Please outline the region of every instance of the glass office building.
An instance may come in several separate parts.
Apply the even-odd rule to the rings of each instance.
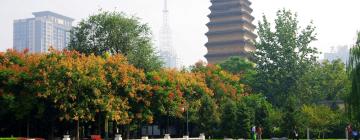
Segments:
[[[32,14],[36,17],[32,18],[15,20],[14,22],[13,35],[13,46],[15,50],[21,51],[27,48],[29,52],[36,53],[43,53],[48,52],[51,47],[58,50],[62,50],[66,47],[70,40],[70,30],[72,27],[72,23],[74,19],[52,12],[48,11],[43,11],[41,12],[35,12]]]

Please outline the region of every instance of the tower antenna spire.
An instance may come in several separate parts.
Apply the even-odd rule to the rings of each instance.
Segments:
[[[162,11],[166,12],[164,11],[168,12],[168,9],[167,0],[164,0],[164,10]]]
[[[160,40],[160,47],[159,45],[160,51],[160,56],[163,60],[165,65],[165,67],[172,68],[176,68],[177,66],[177,56],[175,48],[173,48],[172,41],[172,35],[170,26],[169,21],[169,15],[168,4],[168,0],[164,0],[164,8],[162,12],[163,12],[163,23],[161,28],[159,38],[160,36],[159,42]]]

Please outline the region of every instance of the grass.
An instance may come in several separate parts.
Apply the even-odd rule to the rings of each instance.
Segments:
[[[18,140],[15,138],[0,138],[0,140]]]
[[[315,139],[318,140],[346,140],[344,139],[339,139],[330,138],[326,139]],[[212,140],[225,140],[223,139],[209,139]],[[262,139],[265,140],[272,140],[270,139]],[[301,140],[308,140],[306,139],[298,139]],[[291,140],[293,139],[289,139],[287,140]],[[208,140],[207,138],[206,140]],[[235,138],[234,140],[236,140]],[[310,140],[311,140],[311,139],[310,138]]]

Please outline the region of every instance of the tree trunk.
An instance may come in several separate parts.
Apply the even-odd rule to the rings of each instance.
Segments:
[[[142,126],[140,121],[139,120],[138,125],[139,129],[137,130],[139,130],[137,134],[140,138],[142,135]]]
[[[128,125],[126,127],[126,139],[129,139],[130,137],[130,129]]]
[[[51,133],[47,134],[47,136],[49,140],[53,140],[54,138],[54,131],[55,129],[54,122],[55,121],[51,120],[50,127],[50,132]]]
[[[77,120],[76,123],[76,140],[80,140],[80,131],[79,124],[79,120]]]
[[[98,129],[97,132],[98,130],[98,135],[101,135],[101,113],[99,113],[98,120]]]
[[[167,122],[166,126],[167,124],[166,128],[166,132],[164,133],[169,134],[170,134],[169,129],[170,122],[169,111],[167,111]]]
[[[117,129],[116,131],[117,125],[115,121],[111,121],[112,124],[111,127],[112,125],[111,129],[112,131],[111,136],[113,136],[114,138],[115,134],[117,134]]]
[[[26,126],[26,135],[28,139],[30,136],[30,131],[29,133],[30,129],[30,126],[29,119],[27,119]]]
[[[104,127],[105,135],[105,140],[108,140],[109,138],[108,133],[109,133],[108,129],[109,131],[109,124],[108,117],[105,117]]]
[[[148,134],[149,129],[149,125],[147,124],[145,125],[146,129],[145,135],[148,136],[149,136],[149,132]],[[140,128],[140,133],[142,130],[142,128]]]

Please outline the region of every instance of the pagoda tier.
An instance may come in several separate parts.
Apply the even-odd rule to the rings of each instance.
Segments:
[[[235,56],[250,57],[250,52],[255,50],[254,42],[257,36],[253,33],[256,27],[252,23],[254,18],[251,14],[253,10],[250,7],[251,3],[247,0],[211,0],[212,5],[208,8],[212,11],[208,16],[210,21],[207,25],[209,30],[206,34],[208,41],[205,45],[207,48],[208,52],[205,56],[208,61],[208,63],[212,64],[220,62],[226,59],[231,56]]]

